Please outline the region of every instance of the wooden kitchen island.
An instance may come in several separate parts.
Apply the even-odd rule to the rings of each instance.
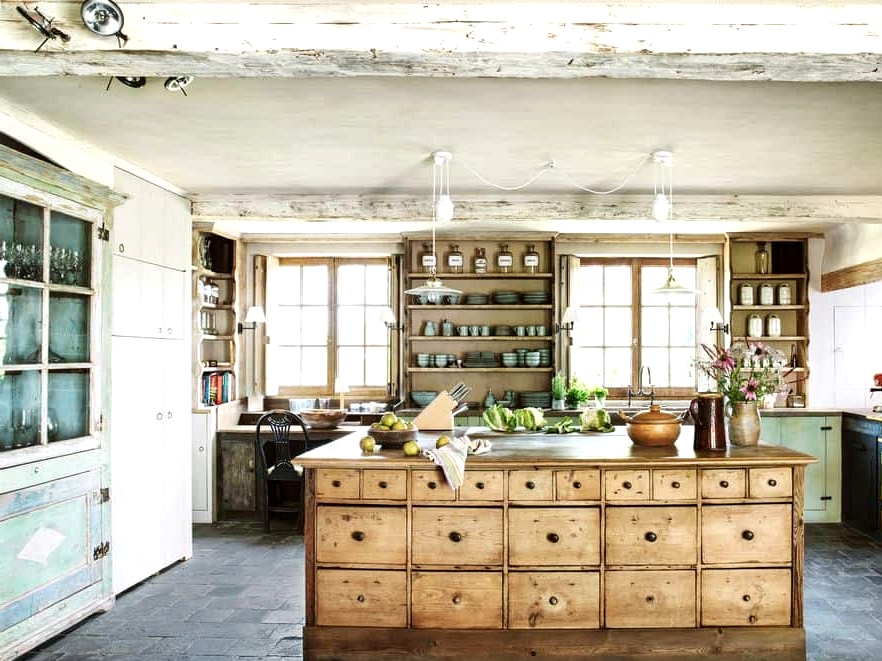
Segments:
[[[411,658],[504,661],[535,659],[747,659],[804,660],[803,595],[803,472],[814,457],[778,446],[731,448],[725,453],[694,453],[691,428],[686,427],[674,448],[635,447],[623,433],[492,437],[492,452],[468,457],[464,485],[454,493],[440,470],[424,457],[406,457],[397,448],[363,456],[358,447],[358,431],[297,458],[306,469],[305,590],[304,658],[308,661],[376,661]],[[420,444],[432,448],[437,434],[425,435]]]

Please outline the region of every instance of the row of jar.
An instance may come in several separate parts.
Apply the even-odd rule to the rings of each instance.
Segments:
[[[476,247],[474,256],[471,260],[472,271],[477,274],[484,274],[490,272],[491,268],[500,273],[510,273],[515,271],[515,262],[513,253],[509,249],[508,244],[500,244],[499,250],[495,255],[492,266],[483,247]],[[446,271],[450,273],[462,273],[467,271],[465,257],[457,244],[450,244],[450,251],[445,255]],[[437,257],[431,244],[423,242],[423,248],[418,255],[419,268],[425,273],[434,273],[438,267]],[[524,273],[536,273],[540,271],[540,256],[535,248],[535,244],[527,244],[526,249],[521,258]]]
[[[747,319],[747,336],[753,338],[763,337],[765,332],[765,336],[770,337],[780,337],[782,334],[782,325],[780,317],[776,314],[768,314],[764,319],[757,314],[750,314]]]
[[[738,288],[738,301],[740,305],[749,306],[757,304],[762,305],[775,305],[776,301],[778,305],[791,305],[792,302],[791,287],[788,283],[781,283],[777,286],[777,290],[771,283],[765,283],[761,284],[756,287],[757,292],[755,297],[754,286],[746,282],[740,284]]]

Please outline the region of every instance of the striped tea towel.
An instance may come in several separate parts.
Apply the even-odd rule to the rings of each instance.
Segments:
[[[441,468],[450,487],[455,490],[463,484],[465,464],[467,454],[481,454],[490,450],[490,443],[484,439],[471,440],[467,435],[451,438],[450,442],[440,448],[423,450],[423,454]]]

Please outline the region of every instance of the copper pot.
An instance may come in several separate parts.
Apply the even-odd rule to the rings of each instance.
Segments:
[[[681,429],[681,417],[668,412],[662,412],[659,404],[652,404],[649,410],[643,411],[630,417],[620,411],[619,415],[626,422],[627,434],[634,444],[644,446],[660,446],[673,445],[679,436]]]

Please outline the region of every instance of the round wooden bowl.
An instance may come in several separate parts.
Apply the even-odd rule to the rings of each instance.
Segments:
[[[339,409],[301,409],[298,414],[309,427],[317,429],[333,429],[339,426],[345,419],[347,411]]]
[[[371,429],[367,432],[377,442],[385,448],[402,448],[405,442],[417,439],[418,429],[396,430],[387,430]]]

